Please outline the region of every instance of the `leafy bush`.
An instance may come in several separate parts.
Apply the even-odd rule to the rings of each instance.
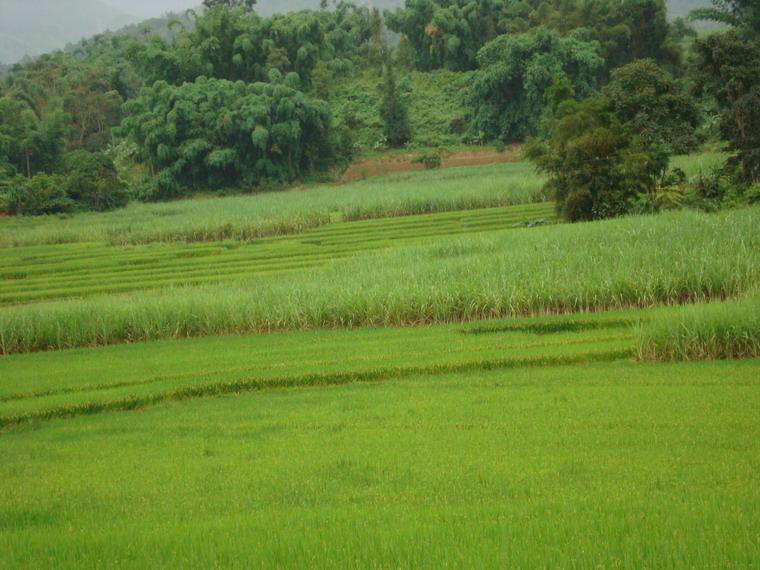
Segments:
[[[56,175],[39,174],[30,179],[18,176],[11,180],[8,184],[3,201],[3,207],[6,212],[13,215],[37,215],[63,213],[72,211],[76,204],[67,195],[65,189],[66,181],[62,176]]]
[[[441,153],[436,151],[436,152],[423,153],[415,157],[412,162],[416,164],[422,164],[424,168],[428,170],[437,169],[442,166],[442,160]]]
[[[647,59],[636,61],[614,71],[610,82],[604,89],[604,93],[612,103],[613,109],[623,122],[627,122],[644,143],[652,145],[666,145],[673,154],[685,154],[695,149],[699,143],[695,133],[700,121],[700,113],[694,98],[688,93],[683,82],[672,78],[669,74],[652,60]]]
[[[102,153],[93,153],[81,150],[70,153],[65,158],[66,177],[65,182],[65,187],[68,197],[76,202],[78,206],[89,210],[100,211],[110,210],[126,205],[128,197],[123,184],[119,179],[114,162],[107,156]]]

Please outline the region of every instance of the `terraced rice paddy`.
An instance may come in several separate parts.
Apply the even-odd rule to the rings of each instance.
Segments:
[[[551,202],[530,205],[333,224],[292,236],[259,240],[246,243],[230,241],[205,244],[156,244],[127,247],[114,247],[105,243],[85,243],[0,249],[0,304],[164,287],[225,281],[323,265],[330,261],[364,254],[393,246],[409,245],[436,238],[509,229],[536,221],[553,222],[556,218]]]
[[[353,332],[331,331],[197,340],[190,344],[160,343],[95,351],[68,351],[30,357],[17,356],[0,360],[0,374],[4,379],[0,389],[0,426],[17,423],[28,415],[46,417],[74,415],[112,408],[129,409],[146,403],[273,387],[324,385],[461,371],[614,359],[632,354],[633,325],[637,318],[635,313],[568,319],[537,319],[414,329],[370,329]],[[568,334],[546,335],[547,330],[570,330]],[[68,370],[65,378],[59,377],[58,370]]]
[[[526,162],[475,168],[462,168],[397,175],[338,186],[330,186],[229,197],[200,199],[158,204],[133,204],[124,209],[104,214],[82,214],[71,217],[47,217],[4,220],[0,224],[0,245],[29,245],[86,242],[108,242],[116,244],[133,244],[157,242],[240,240],[295,234],[336,221],[349,221],[526,204],[544,201],[543,180],[533,173],[533,167]]]
[[[249,240],[264,237],[295,234],[338,221],[351,221],[510,206],[543,202],[547,199],[543,189],[544,180],[535,174],[533,166],[526,161],[477,167],[447,169],[395,175],[338,186],[330,186],[220,198],[210,198],[158,204],[133,204],[124,209],[104,214],[81,214],[73,216],[51,216],[0,220],[0,246],[17,246],[88,242],[107,242],[121,245],[160,242],[203,242],[227,240]],[[674,159],[674,164],[691,176],[703,172],[725,159],[724,155],[708,153]]]

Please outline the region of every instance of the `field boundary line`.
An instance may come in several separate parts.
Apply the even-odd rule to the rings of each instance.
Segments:
[[[120,411],[132,411],[164,403],[273,389],[339,386],[354,383],[370,383],[419,376],[426,377],[469,372],[559,366],[567,366],[597,362],[609,362],[633,357],[633,349],[618,349],[555,357],[541,357],[510,359],[494,359],[455,364],[438,364],[426,366],[412,366],[383,368],[358,372],[321,373],[267,378],[245,378],[237,380],[182,388],[146,396],[133,396],[105,402],[90,402],[38,411],[0,417],[0,433],[13,427],[32,422],[68,418]]]

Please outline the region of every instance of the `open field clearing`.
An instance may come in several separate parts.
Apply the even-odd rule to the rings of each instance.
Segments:
[[[7,566],[39,567],[54,559],[57,567],[107,566],[144,567],[555,567],[755,567],[760,561],[760,479],[757,459],[760,455],[760,360],[667,364],[633,363],[634,323],[683,310],[670,308],[653,311],[526,319],[419,328],[288,333],[249,337],[210,338],[16,356],[0,359],[0,399],[6,428],[0,436],[0,551]]]
[[[760,280],[760,207],[709,214],[684,211],[656,216],[628,218],[594,223],[517,229],[365,254],[362,258],[335,261],[320,268],[267,275],[231,283],[38,303],[0,308],[0,348],[4,354],[22,352],[218,334],[242,334],[261,331],[372,326],[417,325],[541,313],[566,313],[703,301],[737,296],[752,289]],[[150,275],[144,275],[144,288],[151,288]],[[23,285],[10,294],[23,295]]]
[[[338,220],[354,220],[513,205],[544,201],[543,179],[535,174],[530,163],[520,163],[408,173],[348,184],[220,198],[199,199],[157,204],[133,204],[122,210],[98,214],[82,214],[66,217],[17,218],[0,220],[0,245],[24,245],[104,241],[122,244],[176,241],[216,241],[226,239],[244,240],[268,236],[294,234]]]
[[[474,567],[744,568],[760,566],[760,414],[760,360],[756,292],[760,279],[760,207],[709,214],[685,211],[583,224],[556,224],[551,202],[347,222],[338,220],[291,235],[256,240],[112,245],[105,241],[17,246],[0,250],[0,505],[0,567],[184,567],[294,568],[313,567],[411,568]]]
[[[418,243],[435,238],[508,229],[541,220],[546,223],[556,221],[556,216],[552,202],[526,205],[375,220],[335,223],[297,235],[263,239],[247,243],[227,241],[204,244],[154,244],[126,247],[115,247],[102,243],[92,243],[34,246],[0,249],[0,304],[175,286],[226,281],[324,265],[332,260],[363,255],[375,250]]]

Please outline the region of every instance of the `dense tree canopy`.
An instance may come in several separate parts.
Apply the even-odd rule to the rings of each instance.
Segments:
[[[760,39],[750,40],[745,39],[737,32],[712,35],[697,43],[697,49],[701,57],[700,68],[702,86],[709,93],[716,98],[722,108],[721,125],[721,133],[736,153],[741,177],[745,182],[756,183],[760,182],[760,72]]]
[[[49,108],[44,111],[42,117],[38,116],[28,103],[10,96],[0,97],[0,154],[3,158],[0,163],[5,163],[5,169],[11,174],[17,173],[30,177],[39,172],[52,171],[59,166],[64,147],[64,115],[59,109]]]
[[[630,209],[632,200],[640,193],[653,192],[668,166],[667,153],[641,143],[640,138],[631,135],[630,126],[622,122],[614,112],[610,101],[602,96],[579,101],[567,100],[560,106],[552,128],[552,134],[548,141],[533,141],[528,147],[528,156],[535,161],[540,171],[549,175],[548,189],[554,196],[561,213],[572,221],[599,219],[625,214]]]
[[[595,88],[597,72],[604,63],[598,52],[598,44],[587,40],[582,32],[574,33],[564,37],[557,32],[542,27],[530,32],[518,35],[503,35],[485,45],[478,55],[479,70],[476,75],[472,87],[472,101],[474,110],[473,131],[479,139],[500,139],[506,141],[520,140],[537,133],[540,120],[546,107],[548,90],[554,85],[568,82],[577,97],[589,96]]]
[[[634,132],[648,145],[666,145],[671,152],[684,154],[696,148],[699,142],[694,132],[700,121],[700,113],[695,101],[681,81],[675,80],[664,70],[651,60],[638,60],[613,72],[611,82],[604,88],[604,92],[611,102],[613,109],[622,121],[629,123]]]
[[[483,44],[503,31],[498,25],[500,14],[504,9],[505,2],[489,0],[407,0],[406,7],[393,11],[386,12],[388,26],[393,30],[404,35],[413,47],[418,68],[425,69],[447,68],[454,70],[463,70],[475,68],[477,52]]]
[[[296,72],[305,86],[309,85],[312,72],[320,60],[350,60],[367,50],[372,37],[371,10],[342,2],[335,11],[305,11],[265,18],[241,9],[214,8],[196,20],[192,31],[180,33],[173,44],[155,36],[147,43],[133,44],[131,58],[149,83],[160,80],[175,84],[194,80],[201,76],[245,82],[266,81],[270,70],[276,67],[281,73]]]
[[[325,102],[312,99],[300,92],[281,84],[232,82],[225,80],[201,78],[194,82],[176,86],[162,81],[143,89],[141,96],[127,104],[123,131],[140,145],[143,158],[156,176],[158,197],[178,196],[185,188],[211,189],[241,184],[250,188],[268,182],[289,182],[315,168],[329,153],[329,108]]]
[[[618,191],[606,195],[590,181],[577,196],[557,195],[569,215],[583,217],[612,215],[653,176],[641,164],[657,164],[663,153],[690,151],[702,140],[695,133],[717,132],[711,119],[721,112],[721,134],[729,143],[744,184],[760,179],[760,120],[758,10],[755,0],[715,0],[714,8],[694,15],[732,25],[736,31],[696,40],[684,21],[668,24],[664,0],[405,0],[402,7],[384,12],[342,0],[319,3],[321,8],[262,17],[253,0],[206,0],[199,10],[98,36],[8,70],[0,81],[0,194],[13,197],[14,211],[38,213],[110,208],[125,203],[125,180],[132,197],[171,197],[191,191],[286,182],[345,163],[361,146],[421,146],[442,138],[424,131],[437,111],[420,104],[420,93],[451,106],[451,115],[434,119],[448,142],[522,141],[535,135],[545,142],[540,167],[561,177],[558,164],[570,165],[568,172],[580,173],[585,160],[561,150],[574,146],[608,166],[582,175],[607,177]],[[680,65],[682,48],[698,55],[688,66]],[[629,183],[615,177],[625,170],[633,174]],[[446,82],[428,72],[462,78]],[[409,68],[420,70],[411,78],[401,76]],[[701,92],[698,108],[692,87]],[[351,93],[347,85],[362,85]]]
[[[412,47],[417,68],[429,70],[442,67],[455,70],[474,69],[477,64],[477,53],[484,44],[505,33],[521,33],[543,26],[565,34],[581,27],[588,29],[589,38],[599,42],[607,71],[638,58],[651,58],[661,63],[675,64],[679,58],[679,52],[670,41],[665,0],[589,0],[581,2],[558,0],[407,0],[405,7],[386,13],[389,28],[403,35]]]

